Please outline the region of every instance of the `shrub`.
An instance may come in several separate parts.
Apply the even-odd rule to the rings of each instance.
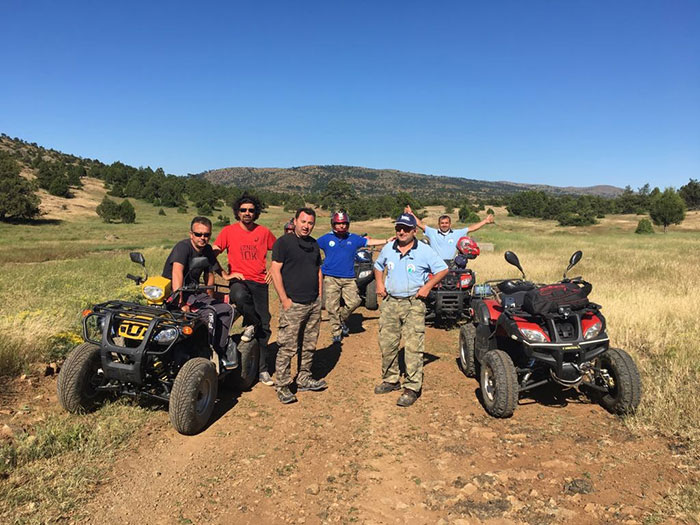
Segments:
[[[135,210],[133,206],[126,198],[119,206],[119,216],[123,224],[124,223],[134,223],[136,217]]]
[[[226,226],[230,224],[230,219],[228,216],[222,215],[218,215],[218,221],[214,224],[217,226],[221,227]]]
[[[635,231],[636,234],[653,234],[654,232],[653,227],[649,219],[644,218],[639,221],[637,227]]]
[[[114,201],[105,196],[100,204],[96,209],[96,213],[102,218],[104,222],[109,223],[116,220],[120,218],[120,206]]]
[[[160,208],[158,214],[158,215],[163,216],[167,215],[166,214],[166,213],[163,208]]]
[[[177,210],[177,212],[181,214],[185,214],[188,213],[188,209],[187,206],[179,206]]]

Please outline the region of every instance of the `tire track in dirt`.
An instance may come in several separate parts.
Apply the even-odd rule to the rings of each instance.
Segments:
[[[412,408],[403,409],[394,405],[399,392],[377,396],[371,391],[380,378],[376,312],[359,311],[367,317],[352,316],[353,333],[340,348],[331,344],[324,321],[314,369],[317,375],[326,375],[328,391],[299,393],[299,403],[283,406],[277,400],[273,389],[259,384],[233,401],[221,402],[220,417],[201,434],[191,437],[179,436],[169,425],[164,411],[113,470],[79,518],[87,523],[283,523],[573,523],[640,522],[672,487],[697,475],[678,463],[663,440],[632,435],[621,422],[596,405],[570,400],[565,408],[545,397],[536,403],[525,400],[508,421],[487,417],[476,397],[477,381],[463,377],[456,364],[458,331],[427,329],[424,394]],[[235,394],[224,390],[224,399]]]

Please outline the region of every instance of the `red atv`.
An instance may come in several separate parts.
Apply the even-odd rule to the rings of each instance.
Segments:
[[[516,255],[508,250],[505,254],[506,261],[520,270],[523,279],[493,280],[474,287],[472,303],[473,323],[463,326],[460,332],[460,366],[468,377],[479,376],[481,394],[486,411],[494,417],[504,418],[512,415],[517,405],[520,394],[550,384],[557,384],[566,389],[574,389],[597,401],[610,412],[620,415],[631,413],[638,407],[641,397],[641,379],[636,365],[627,352],[609,346],[605,319],[598,305],[587,300],[593,286],[579,277],[568,279],[565,274],[583,257],[580,250],[573,254],[562,280],[550,285],[537,284],[527,281]]]

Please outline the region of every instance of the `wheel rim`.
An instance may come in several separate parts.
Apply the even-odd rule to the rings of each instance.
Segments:
[[[195,409],[198,414],[203,414],[207,409],[210,404],[213,391],[212,385],[209,379],[205,379],[200,383],[197,395],[197,399]]]
[[[481,384],[483,392],[484,397],[490,401],[493,401],[495,393],[495,386],[493,377],[493,373],[490,366],[487,365],[482,368],[482,377]]]

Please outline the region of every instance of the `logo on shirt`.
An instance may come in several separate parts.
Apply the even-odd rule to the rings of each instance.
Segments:
[[[393,270],[394,268],[394,263],[392,262],[388,262],[387,265],[388,270]]]
[[[411,264],[408,264],[406,268],[408,273],[412,273],[416,271],[415,265]]]
[[[454,239],[450,238],[449,240],[448,238],[448,243],[452,244],[454,243]]]
[[[329,240],[329,246],[331,247],[335,246],[336,242],[335,244],[335,241],[331,240],[330,242]]]

